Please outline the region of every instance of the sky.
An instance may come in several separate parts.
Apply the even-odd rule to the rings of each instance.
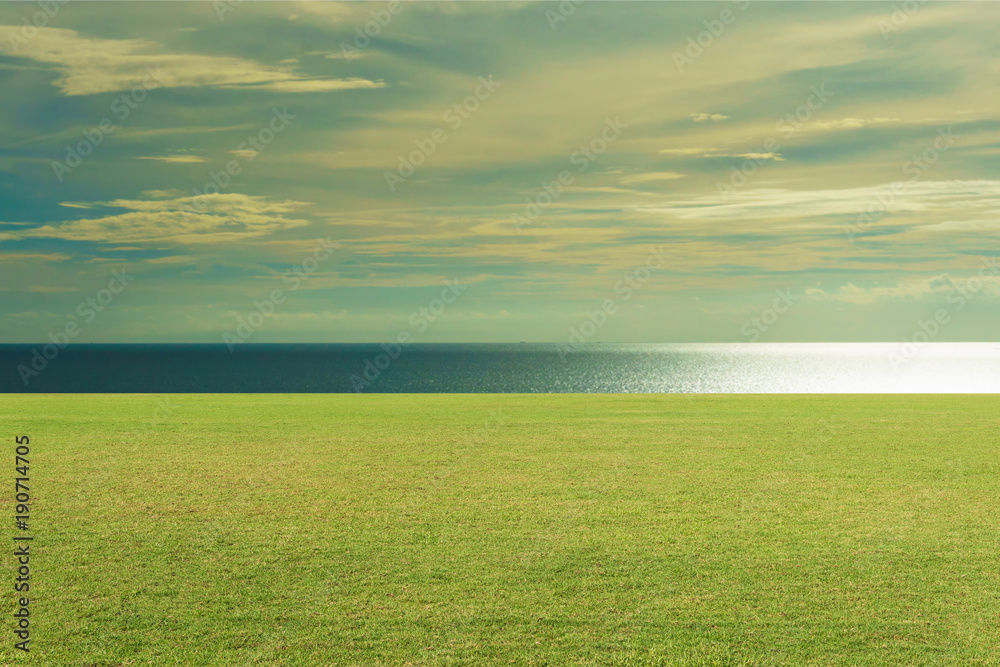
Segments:
[[[408,334],[414,342],[563,342],[576,333],[591,342],[901,341],[924,332],[937,341],[995,341],[1000,289],[1000,75],[998,3],[764,2],[406,2],[402,3],[230,2],[0,3],[0,342],[222,342],[227,335],[248,342],[379,342]]]

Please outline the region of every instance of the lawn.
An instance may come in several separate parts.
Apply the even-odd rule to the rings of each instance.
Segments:
[[[0,662],[46,665],[996,665],[1000,651],[1000,396],[434,395],[2,395],[0,399],[0,433],[7,444],[4,514],[13,515],[14,435],[31,437],[32,652],[15,656],[10,613]],[[3,563],[11,582],[16,560],[9,552]],[[13,612],[16,596],[7,583],[5,605]]]

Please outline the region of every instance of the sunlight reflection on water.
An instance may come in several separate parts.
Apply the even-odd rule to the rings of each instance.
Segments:
[[[1000,393],[1000,343],[934,343],[908,350],[900,343],[765,344],[590,344],[570,353],[554,344],[415,344],[398,351],[391,360],[379,344],[240,345],[231,354],[224,345],[194,345],[68,346],[31,384],[27,391],[78,392],[569,392],[653,393],[666,392],[724,393]],[[31,346],[0,346],[0,362],[12,369],[31,358]],[[0,391],[26,391],[25,386],[14,372],[0,376]],[[366,379],[359,388],[357,378]]]

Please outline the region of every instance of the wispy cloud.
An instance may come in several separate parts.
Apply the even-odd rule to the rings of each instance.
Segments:
[[[47,224],[17,233],[18,238],[51,238],[107,244],[137,243],[208,244],[235,242],[309,224],[307,220],[289,216],[307,207],[308,203],[288,200],[274,201],[266,198],[232,193],[168,199],[124,200],[85,203],[86,208],[126,209],[124,213]]]
[[[747,153],[741,153],[735,154],[731,157],[736,157],[759,161],[765,160],[780,161],[784,161],[780,154],[775,152],[749,152]]]
[[[733,192],[726,203],[721,203],[715,194],[691,199],[680,199],[666,204],[638,206],[636,210],[659,214],[668,214],[679,219],[695,220],[807,218],[813,216],[856,214],[864,210],[866,205],[886,200],[888,191],[895,187],[888,210],[900,212],[928,211],[933,209],[968,210],[981,216],[983,209],[1000,211],[1000,181],[979,180],[975,181],[928,181],[887,183],[874,186],[841,189],[799,190],[768,188],[754,188]]]
[[[84,36],[74,30],[44,27],[24,44],[0,40],[0,53],[54,65],[62,75],[54,82],[66,96],[87,95],[133,89],[152,70],[156,72],[156,86],[161,87],[202,87],[245,88],[283,92],[320,92],[362,88],[382,88],[385,83],[356,77],[344,79],[312,77],[301,75],[286,67],[267,66],[245,58],[185,53],[171,53],[160,43],[144,39],[106,39]],[[0,26],[0,34],[19,32],[21,26]]]
[[[159,156],[141,157],[137,157],[137,159],[144,160],[162,161],[168,163],[178,163],[182,164],[197,163],[203,163],[208,161],[208,159],[197,155],[185,155],[180,155]]]
[[[881,285],[877,284],[860,286],[850,283],[828,293],[820,288],[811,288],[805,291],[808,298],[834,300],[863,305],[875,304],[886,301],[919,299],[931,295],[943,296],[959,290],[964,279],[954,280],[946,273],[928,278],[907,280],[889,285]],[[1000,296],[1000,277],[994,276],[978,277],[976,293],[986,296]]]
[[[728,119],[730,116],[716,113],[693,113],[689,115],[694,122],[704,122],[708,121],[719,122]]]
[[[766,160],[783,161],[784,159],[778,152],[752,152],[736,153],[726,152],[718,148],[672,148],[670,149],[662,149],[657,152],[661,154],[685,157],[710,158],[717,158],[724,157],[750,159],[759,161]]]
[[[877,117],[869,119],[848,117],[841,119],[829,121],[815,121],[808,126],[812,129],[825,130],[858,129],[869,127],[880,126],[902,123],[899,118],[891,118]]]
[[[628,176],[622,179],[621,183],[625,185],[631,185],[658,181],[679,179],[686,176],[680,173],[668,171],[661,172],[649,172]]]
[[[7,262],[39,261],[46,262],[63,262],[71,260],[71,256],[61,253],[35,253],[13,252],[4,252],[0,254],[0,261]],[[12,236],[11,238],[17,238]]]
[[[700,156],[704,156],[712,154],[717,149],[692,147],[690,148],[674,148],[664,149],[657,151],[661,154],[687,156],[691,155]]]

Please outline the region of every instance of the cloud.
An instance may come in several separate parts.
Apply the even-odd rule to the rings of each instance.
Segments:
[[[794,190],[770,188],[741,189],[730,193],[725,203],[715,194],[658,205],[638,206],[635,210],[659,214],[668,214],[679,219],[696,220],[723,220],[772,219],[835,215],[857,215],[869,207],[879,210],[883,207],[890,212],[917,212],[947,209],[953,216],[957,210],[969,210],[981,215],[984,209],[1000,211],[1000,181],[906,181],[867,187],[815,190]]]
[[[842,286],[835,292],[829,293],[817,288],[810,288],[805,292],[808,298],[834,300],[863,305],[867,305],[892,300],[919,299],[928,295],[944,295],[961,290],[966,296],[980,294],[991,296],[1000,295],[1000,277],[994,275],[977,278],[973,281],[968,279],[953,280],[946,272],[934,277],[914,280],[901,281],[894,285],[874,285],[863,287],[856,286],[852,283]]]
[[[163,257],[146,259],[144,261],[150,264],[176,264],[193,263],[196,258],[186,255],[172,255]]]
[[[738,157],[758,161],[762,160],[785,161],[780,155],[780,153],[770,152],[749,152],[747,153],[742,153],[733,155],[730,157]]]
[[[830,121],[817,121],[811,124],[811,129],[824,130],[857,129],[879,125],[894,124],[898,124],[901,122],[899,118],[888,118],[878,117],[867,119],[847,117],[842,119]]]
[[[106,208],[125,209],[124,213],[48,224],[18,233],[19,238],[39,237],[112,244],[133,243],[215,244],[239,241],[309,224],[307,220],[289,217],[310,204],[290,200],[274,201],[261,197],[232,193],[168,199],[118,200],[81,204],[86,208]]]
[[[152,137],[179,134],[186,135],[205,133],[217,133],[248,129],[256,129],[255,125],[251,123],[225,126],[183,126],[153,129],[138,129],[122,128],[117,131],[116,136],[119,139],[133,140],[146,139]]]
[[[142,192],[142,195],[148,198],[159,199],[183,196],[184,192],[176,188],[166,189],[167,190],[157,189],[147,190]],[[73,203],[66,202],[59,204],[63,206],[73,206]],[[89,205],[84,207],[89,208]]]
[[[72,259],[69,255],[58,253],[51,253],[47,254],[41,253],[0,253],[0,261],[12,261],[29,260],[34,261],[57,262],[67,261]],[[11,238],[17,238],[12,236]]]
[[[684,178],[685,174],[667,171],[662,172],[650,172],[629,176],[621,180],[622,185],[630,185],[650,182],[653,181],[670,180]]]
[[[694,122],[703,122],[708,121],[718,122],[730,118],[727,115],[710,113],[693,113],[689,115]]]
[[[785,161],[780,155],[780,153],[768,152],[726,153],[717,148],[679,148],[675,149],[663,149],[657,152],[666,155],[691,156],[702,158],[731,157],[759,160],[764,160]]]
[[[671,149],[662,149],[657,153],[671,155],[680,155],[684,156],[689,155],[696,155],[702,157],[708,156],[716,151],[716,149],[710,148],[673,148]]]
[[[200,156],[192,155],[170,155],[168,156],[136,157],[137,159],[144,160],[162,161],[168,163],[203,163],[208,161],[208,159]]]
[[[1000,230],[1000,218],[995,217],[987,219],[951,220],[947,220],[926,225],[920,226],[918,231],[933,232],[974,233],[986,233],[994,235]]]
[[[382,88],[384,83],[361,78],[335,79],[305,77],[284,66],[269,66],[239,57],[170,53],[158,42],[142,39],[106,39],[86,37],[74,30],[42,27],[32,39],[19,42],[0,40],[0,53],[27,58],[54,65],[61,75],[54,83],[67,96],[85,95],[130,90],[155,73],[156,87],[196,87],[246,88],[284,92],[319,92],[361,88]],[[20,26],[0,26],[0,34],[20,31]]]
[[[26,291],[33,293],[58,293],[79,291],[79,288],[75,287],[38,286],[29,286]]]
[[[304,13],[318,15],[330,22],[336,24],[343,23],[356,15],[355,7],[346,3],[332,2],[316,2],[308,0],[304,2],[295,2],[294,7],[298,10]]]
[[[385,83],[380,81],[373,81],[361,78],[349,78],[345,79],[318,79],[284,80],[252,85],[228,86],[230,88],[265,90],[276,92],[302,93],[309,92],[323,92],[353,89],[374,89],[387,87]]]

